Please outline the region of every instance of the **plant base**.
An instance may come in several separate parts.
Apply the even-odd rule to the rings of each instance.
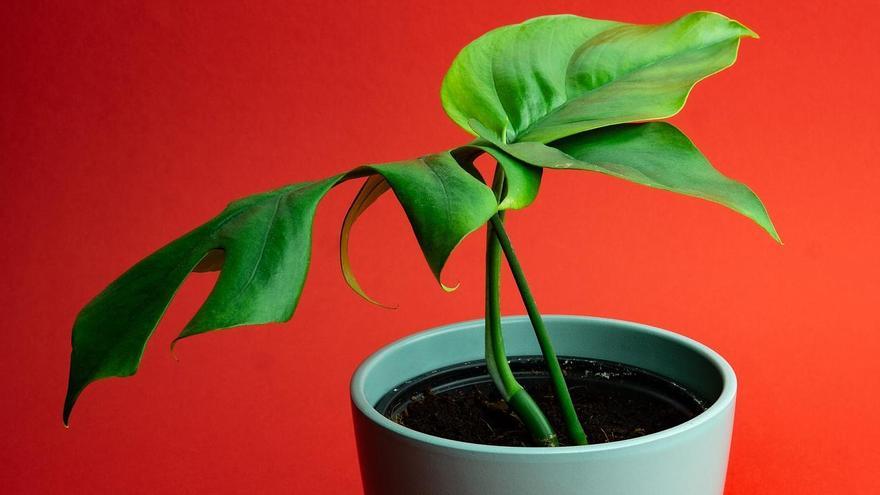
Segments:
[[[402,384],[376,404],[376,408],[387,417],[404,426],[431,435],[460,441],[490,445],[527,447],[532,445],[529,433],[495,388],[484,363],[464,363],[426,374]],[[590,418],[583,424],[591,445],[634,438],[671,428],[691,419],[705,410],[705,401],[669,379],[640,368],[611,362],[563,356],[560,360],[579,418]],[[512,368],[518,380],[537,401],[558,433],[561,445],[572,445],[566,434],[562,415],[541,356],[510,358]]]
[[[632,365],[669,378],[706,400],[706,410],[676,427],[625,440],[581,446],[553,447],[511,447],[464,442],[422,433],[392,421],[375,409],[380,400],[403,381],[460,363],[482,361],[484,321],[479,320],[455,324],[415,334],[385,347],[368,358],[356,371],[351,384],[354,423],[365,495],[532,495],[550,493],[557,495],[723,495],[736,395],[736,378],[730,366],[716,352],[686,337],[644,325],[614,320],[571,316],[547,316],[544,321],[560,355],[602,360]],[[529,319],[522,317],[503,318],[506,348],[511,356],[539,354]]]

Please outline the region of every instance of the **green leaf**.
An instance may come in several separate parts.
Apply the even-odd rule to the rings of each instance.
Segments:
[[[705,199],[725,206],[753,220],[779,243],[780,239],[761,200],[745,185],[729,178],[717,171],[685,135],[672,125],[663,121],[637,124],[621,124],[578,134],[546,145],[534,142],[507,144],[498,142],[494,144],[522,161],[538,166],[559,169],[575,169],[599,172],[647,186]],[[475,128],[480,129],[479,123],[473,122]]]
[[[345,180],[377,174],[391,187],[407,214],[426,259],[438,280],[447,258],[465,236],[485,223],[498,210],[494,195],[489,188],[467,172],[447,152],[409,161],[363,167],[320,181],[297,184],[243,199],[231,204],[217,217],[144,259],[111,284],[79,313],[73,329],[70,377],[63,415],[66,424],[76,400],[87,385],[100,378],[133,375],[136,371],[146,344],[178,288],[191,271],[222,270],[215,286],[200,309],[175,340],[222,328],[286,321],[291,318],[301,294],[309,265],[312,223],[318,203],[333,186]],[[379,179],[369,178],[370,184],[376,184]]]
[[[222,270],[216,285],[204,304],[177,339],[214,329],[286,320],[290,318],[298,300],[308,267],[312,220],[317,203],[342,175],[321,181],[297,184],[234,202],[214,219],[154,253],[134,266],[104,290],[79,313],[73,329],[70,377],[63,415],[66,424],[76,400],[86,386],[97,379],[114,376],[129,376],[135,373],[148,340],[177,290],[189,273],[203,260],[202,269],[216,269],[221,262],[216,253],[222,251]]]
[[[415,160],[370,166],[372,170],[382,175],[389,184],[405,211],[428,263],[436,278],[440,282],[442,270],[449,256],[463,238],[486,223],[497,210],[497,203],[491,189],[462,168],[449,152],[425,156]]]
[[[419,159],[364,167],[369,171],[380,175],[383,180],[368,180],[355,199],[343,223],[341,234],[341,264],[345,280],[354,291],[370,302],[376,302],[364,293],[353,272],[348,257],[348,243],[351,228],[362,212],[390,187],[406,212],[420,246],[433,273],[443,289],[447,291],[455,290],[442,283],[441,274],[447,260],[455,248],[467,235],[485,224],[499,208],[491,189],[465,170],[449,152],[425,156]]]
[[[474,160],[482,153],[486,153],[493,157],[505,172],[506,189],[498,206],[498,210],[519,209],[527,207],[534,201],[538,194],[542,175],[542,168],[530,165],[516,158],[487,142],[479,140],[454,150],[452,153],[463,166],[473,167]]]
[[[390,309],[394,307],[380,303],[371,297],[363,290],[352,269],[349,254],[349,244],[351,231],[358,218],[382,195],[390,189],[388,182],[380,175],[373,175],[366,180],[353,201],[344,219],[340,236],[340,264],[344,279],[348,286],[361,297],[372,304]]]
[[[545,143],[581,132],[614,124],[664,118],[674,115],[682,108],[689,92],[698,81],[733,64],[741,36],[757,36],[741,24],[716,13],[696,12],[662,25],[623,24],[564,15],[542,17],[491,31],[464,48],[454,61],[444,81],[441,93],[445,110],[453,120],[468,131],[471,118],[479,121],[497,138],[505,142],[530,141]]]
[[[289,320],[293,314],[305,281],[311,249],[311,228],[317,204],[341,177],[336,177],[316,183],[297,184],[260,198],[256,201],[245,200],[244,211],[213,231],[213,240],[225,255],[221,273],[214,288],[203,305],[176,340],[216,329]]]

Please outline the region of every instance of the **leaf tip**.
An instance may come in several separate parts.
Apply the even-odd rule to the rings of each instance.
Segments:
[[[185,330],[178,336],[172,340],[169,346],[169,352],[174,360],[179,363],[179,359],[176,354],[175,350],[177,345],[179,341],[186,337],[185,333],[187,329],[183,329]]]
[[[744,37],[747,37],[755,39],[760,39],[760,35],[754,31],[747,27],[741,24],[740,25],[745,31]]]
[[[388,304],[382,303],[368,295],[362,288],[353,273],[347,259],[347,256],[344,251],[342,255],[342,268],[344,280],[351,290],[367,302],[376,306],[386,309],[399,309],[399,304]]]
[[[711,19],[711,22],[717,22],[721,25],[726,22],[727,26],[728,27],[733,29],[739,37],[744,37],[759,38],[758,34],[740,22],[718,12],[710,11],[697,11],[686,15],[681,18],[682,19],[694,17],[703,20]]]
[[[747,37],[755,39],[760,39],[760,36],[753,30],[746,26],[742,23],[738,21],[732,20],[730,21],[740,32],[740,37]]]
[[[349,285],[359,296],[371,304],[379,307],[384,309],[393,310],[399,309],[399,304],[396,303],[392,304],[388,304],[382,303],[374,299],[358,288],[351,287],[351,285]]]
[[[772,232],[771,231],[771,235],[776,242],[781,246],[784,246],[785,244],[778,233],[774,228]]]
[[[70,417],[74,406],[78,396],[82,389],[76,390],[71,387],[69,387],[65,400],[63,408],[62,417],[62,423],[65,428],[70,428]]]
[[[71,415],[75,405],[79,397],[83,391],[94,379],[94,378],[82,373],[76,365],[77,361],[77,356],[75,351],[71,357],[71,368],[68,379],[68,384],[65,396],[62,413],[62,422],[65,428],[69,428]]]
[[[448,293],[454,292],[455,291],[460,287],[460,283],[456,283],[453,287],[448,286],[441,282],[440,285],[442,289],[443,290]]]
[[[771,237],[774,241],[780,245],[785,245],[774,225],[768,215],[761,221],[757,222],[759,226],[765,230]]]

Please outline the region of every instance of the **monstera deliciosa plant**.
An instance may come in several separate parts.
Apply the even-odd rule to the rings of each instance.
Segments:
[[[716,13],[695,12],[663,25],[637,25],[564,15],[546,16],[491,31],[461,50],[444,79],[441,92],[443,106],[451,119],[476,138],[468,144],[410,160],[361,166],[325,179],[298,183],[235,201],[214,218],[148,256],[112,283],[80,312],[73,327],[71,368],[63,415],[65,424],[82,389],[99,378],[134,375],[148,340],[179,286],[191,271],[221,271],[214,289],[176,340],[219,329],[289,320],[294,313],[309,267],[312,223],[317,205],[334,186],[348,180],[365,179],[342,224],[340,252],[343,276],[352,289],[371,302],[352,272],[347,256],[349,233],[357,218],[382,194],[391,190],[407,215],[428,264],[439,283],[446,259],[465,236],[487,224],[485,350],[488,369],[501,395],[525,425],[537,445],[557,445],[557,437],[545,415],[516,379],[506,357],[499,310],[499,274],[502,255],[511,269],[544,356],[569,437],[579,445],[587,442],[541,317],[504,226],[504,212],[526,208],[536,198],[544,169],[573,169],[603,173],[640,184],[714,201],[750,218],[778,241],[778,236],[761,202],[748,187],[719,173],[681,131],[667,122],[655,122],[678,113],[695,83],[735,63],[741,37],[758,37],[744,25]],[[498,162],[490,184],[480,175],[473,162],[485,153]]]

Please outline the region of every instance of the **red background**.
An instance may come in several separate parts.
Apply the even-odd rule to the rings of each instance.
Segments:
[[[183,342],[173,360],[166,347],[208,292],[214,275],[191,276],[153,338],[136,378],[100,381],[85,392],[66,431],[59,421],[68,365],[70,327],[79,308],[126,268],[161,245],[211,217],[234,198],[293,182],[321,178],[362,163],[409,158],[466,142],[467,136],[442,114],[438,93],[442,76],[459,47],[490,28],[542,14],[566,12],[636,22],[664,22],[692,10],[713,9],[739,19],[763,35],[761,41],[746,40],[737,66],[700,84],[676,121],[722,171],[751,185],[766,203],[787,245],[779,247],[750,222],[718,206],[588,173],[548,172],[536,205],[511,217],[511,232],[544,312],[612,316],[667,327],[707,343],[729,359],[742,380],[727,494],[867,494],[880,492],[877,357],[880,352],[878,300],[880,221],[878,154],[878,5],[868,2],[725,1],[538,2],[486,0],[400,3],[307,1],[240,5],[213,2],[183,7],[176,2],[14,2],[3,9],[0,210],[0,302],[0,490],[4,493],[361,493],[346,386],[356,364],[377,347],[416,330],[481,315],[481,235],[470,237],[452,259],[447,278],[463,284],[458,292],[445,295],[433,281],[401,211],[388,196],[366,215],[354,234],[354,262],[365,287],[382,300],[401,305],[395,312],[369,306],[348,290],[337,271],[337,227],[357,185],[342,185],[320,207],[316,221],[313,266],[298,312],[289,324],[223,331]],[[505,313],[522,312],[507,282]]]

